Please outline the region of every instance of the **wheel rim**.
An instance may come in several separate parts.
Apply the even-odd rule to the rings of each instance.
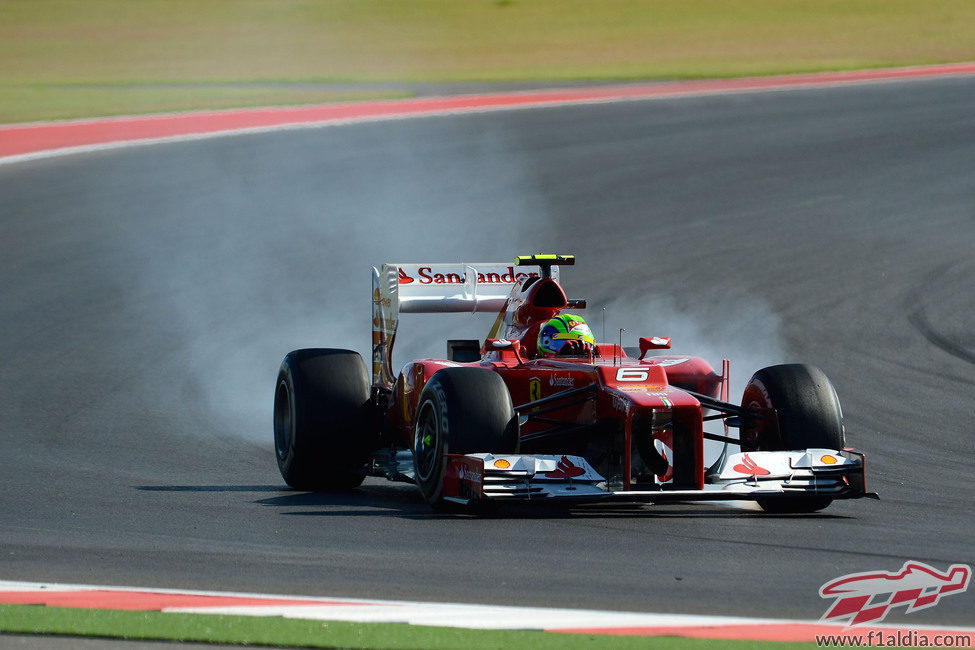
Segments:
[[[274,412],[274,431],[275,449],[278,459],[285,459],[290,449],[293,433],[292,424],[291,394],[286,382],[282,379],[275,393]]]
[[[742,450],[752,451],[775,450],[774,439],[779,437],[777,421],[759,420],[755,421],[753,427],[740,429],[739,435],[743,445]],[[742,403],[742,407],[747,410],[758,411],[775,407],[763,392],[755,388],[751,384],[745,388]]]
[[[762,427],[761,421],[756,421],[754,425],[746,429],[744,427],[739,430],[739,438],[742,444],[743,451],[746,447],[753,450],[757,450],[759,445],[760,431]],[[756,411],[764,407],[755,400],[751,400],[746,404],[742,405],[745,410],[751,410]]]
[[[427,401],[422,405],[417,418],[414,435],[414,455],[416,471],[418,479],[426,481],[434,473],[440,460],[440,433],[436,409],[431,401]]]

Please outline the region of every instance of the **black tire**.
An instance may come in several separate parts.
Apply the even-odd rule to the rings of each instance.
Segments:
[[[754,374],[745,389],[742,400],[743,408],[774,408],[778,417],[771,421],[758,421],[754,426],[741,429],[743,450],[789,451],[813,448],[844,449],[845,437],[841,406],[833,386],[823,371],[813,366],[801,364],[786,364],[763,368]],[[759,500],[758,504],[766,511],[782,513],[812,512],[823,509],[831,503],[832,498],[817,498],[777,499]]]
[[[445,454],[486,453],[517,453],[519,441],[519,424],[508,389],[501,377],[493,371],[479,368],[447,368],[436,372],[427,383],[420,395],[414,425],[413,448],[416,481],[426,502],[440,509],[444,504],[442,489],[446,461]]]
[[[359,486],[365,477],[375,427],[370,401],[371,385],[362,356],[353,351],[329,349],[304,349],[291,352],[283,359],[277,380],[274,403],[274,431],[275,453],[282,478],[293,488],[304,490],[342,490]]]

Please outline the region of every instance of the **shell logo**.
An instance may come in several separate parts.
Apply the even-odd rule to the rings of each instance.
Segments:
[[[510,462],[505,459],[498,459],[493,463],[496,468],[501,469],[509,469],[511,466]]]
[[[825,455],[821,457],[820,461],[825,464],[830,465],[835,464],[838,462],[837,458],[831,455]]]

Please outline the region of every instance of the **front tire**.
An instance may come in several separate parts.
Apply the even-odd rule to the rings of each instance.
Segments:
[[[414,425],[413,450],[416,481],[426,502],[438,508],[444,505],[442,490],[447,460],[445,454],[488,453],[517,453],[519,437],[518,419],[508,390],[502,378],[494,371],[478,368],[447,368],[439,371],[428,381],[420,395]]]
[[[293,488],[304,490],[340,490],[353,488],[361,484],[366,474],[373,420],[370,404],[371,386],[363,358],[354,351],[331,349],[303,349],[291,352],[285,357],[279,371],[274,400],[274,430],[275,454],[282,477]]]
[[[777,416],[774,420],[758,420],[754,425],[741,430],[742,450],[781,451],[792,451],[812,448],[843,449],[845,445],[845,434],[841,406],[833,386],[823,371],[816,367],[803,364],[784,364],[761,369],[752,376],[744,391],[742,405],[745,409],[774,409]],[[758,500],[758,504],[767,512],[786,513],[813,512],[827,507],[833,500],[825,497]]]

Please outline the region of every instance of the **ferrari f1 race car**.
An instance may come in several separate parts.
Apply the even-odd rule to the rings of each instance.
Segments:
[[[669,337],[640,337],[638,352],[614,343],[566,344],[553,356],[540,351],[540,329],[554,317],[585,308],[585,300],[569,300],[559,281],[560,267],[575,263],[572,255],[519,256],[514,264],[386,264],[373,270],[372,373],[357,352],[337,349],[300,349],[287,354],[280,368],[274,398],[274,441],[278,467],[289,486],[305,490],[347,489],[359,485],[368,474],[416,484],[430,505],[477,508],[508,502],[543,501],[627,501],[631,502],[752,501],[769,512],[814,512],[836,500],[874,496],[865,489],[865,455],[845,447],[841,407],[833,386],[821,370],[805,364],[776,365],[756,371],[745,388],[741,405],[728,402],[730,363],[725,359],[719,374],[703,359],[658,353],[671,347]],[[401,314],[425,312],[497,312],[497,320],[484,340],[449,340],[446,359],[421,359],[407,363],[397,375],[392,369],[392,350]],[[721,442],[721,453],[712,464],[705,461],[704,439]],[[705,432],[708,423],[724,433]]]

